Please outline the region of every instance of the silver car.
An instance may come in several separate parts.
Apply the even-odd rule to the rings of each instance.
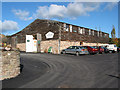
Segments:
[[[60,53],[64,54],[68,53],[72,54],[76,54],[78,56],[80,54],[89,54],[88,50],[84,47],[80,46],[71,46],[66,49],[62,50],[62,52]]]

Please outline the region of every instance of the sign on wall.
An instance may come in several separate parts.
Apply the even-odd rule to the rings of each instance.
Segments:
[[[49,31],[46,35],[45,35],[47,39],[52,38],[54,37],[54,33]]]

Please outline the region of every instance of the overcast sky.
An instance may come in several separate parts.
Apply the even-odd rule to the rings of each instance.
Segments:
[[[2,5],[2,21],[0,21],[0,24],[2,24],[2,28],[0,26],[0,30],[2,29],[3,33],[4,34],[11,35],[19,31],[20,31],[32,22],[37,18],[44,19],[49,19],[54,20],[61,21],[72,24],[89,28],[94,29],[97,27],[98,30],[101,29],[101,31],[106,32],[110,34],[112,29],[113,24],[114,25],[116,29],[116,36],[118,33],[118,3],[116,2],[88,2],[90,3],[86,2],[84,3],[82,2],[3,2]]]

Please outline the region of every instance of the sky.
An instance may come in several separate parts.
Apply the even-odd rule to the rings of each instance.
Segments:
[[[114,24],[116,31],[116,35],[118,38],[118,3],[116,2],[77,2],[2,2],[2,20],[0,20],[0,25],[2,24],[2,28],[0,27],[0,30],[2,30],[2,33],[6,35],[11,35],[22,30],[23,29],[28,25],[38,18],[41,19],[48,19],[53,20],[60,21],[76,25],[93,29],[101,30],[102,31],[111,34],[111,31]],[[111,38],[111,35],[110,36]]]

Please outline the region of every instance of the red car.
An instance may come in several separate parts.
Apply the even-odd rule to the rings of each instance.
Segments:
[[[104,51],[104,47],[100,46],[98,46],[98,50],[101,55]]]
[[[90,55],[91,54],[96,54],[100,51],[98,51],[98,47],[94,46],[85,46],[84,45],[85,49],[86,47]]]

